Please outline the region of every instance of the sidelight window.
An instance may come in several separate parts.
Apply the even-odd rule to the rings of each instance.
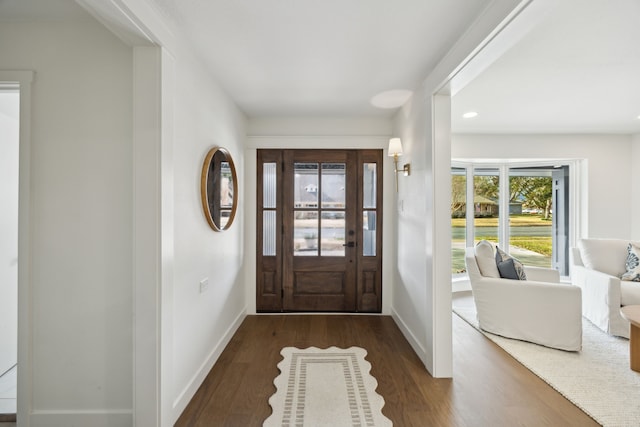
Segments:
[[[277,171],[275,162],[263,163],[263,253],[264,256],[276,256],[276,240],[277,236],[276,223]]]
[[[376,256],[376,236],[377,210],[376,212],[377,202],[376,198],[377,194],[377,163],[364,163],[363,168],[363,242],[362,256]]]

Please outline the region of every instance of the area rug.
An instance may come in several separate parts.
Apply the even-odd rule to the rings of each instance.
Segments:
[[[481,331],[478,326],[475,307],[471,294],[462,298],[454,298],[453,310],[460,317],[473,326],[506,351],[517,360],[599,423],[606,427],[640,426],[640,374],[629,369],[629,340],[610,336],[597,328],[587,320],[583,318],[583,347],[581,352],[568,352],[549,348],[526,342],[507,338]]]
[[[305,349],[286,347],[281,352],[283,359],[278,365],[281,374],[273,381],[278,391],[268,400],[274,413],[264,421],[264,427],[312,427],[355,427],[392,426],[392,422],[382,414],[381,410],[384,405],[384,399],[376,392],[377,380],[369,374],[371,366],[365,359],[367,351],[356,346],[346,349],[334,347],[323,349],[312,347]]]

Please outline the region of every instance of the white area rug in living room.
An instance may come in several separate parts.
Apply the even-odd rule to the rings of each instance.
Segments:
[[[526,342],[507,338],[481,331],[486,336],[500,346],[517,360],[597,421],[604,426],[620,427],[627,426],[640,426],[640,374],[629,369],[629,340],[610,336],[583,318],[583,347],[581,352],[568,352],[549,348]],[[470,292],[460,297],[453,296],[453,309],[456,314],[473,326],[478,329],[475,306]]]
[[[284,359],[277,365],[281,373],[274,381],[277,391],[269,400],[274,413],[264,421],[263,427],[283,426],[326,427],[366,427],[392,426],[392,422],[382,414],[381,410],[384,405],[384,399],[376,393],[377,381],[369,372],[371,365],[364,359],[367,353],[364,349],[357,347],[342,349],[335,347],[320,349],[313,347],[302,349],[287,347],[280,352]]]

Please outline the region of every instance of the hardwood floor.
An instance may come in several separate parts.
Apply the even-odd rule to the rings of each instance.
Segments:
[[[372,365],[371,372],[378,382],[377,392],[385,398],[383,413],[398,426],[598,426],[596,422],[464,321],[453,315],[454,341],[454,379],[434,379],[426,370],[391,318],[386,316],[312,315],[268,315],[247,317],[178,421],[175,426],[234,426],[242,427],[259,426],[272,413],[267,399],[276,391],[272,381],[279,373],[276,365],[282,358],[279,353],[282,347],[291,346],[302,348],[313,346],[324,348],[334,345],[340,347],[360,346],[368,351],[367,359]]]

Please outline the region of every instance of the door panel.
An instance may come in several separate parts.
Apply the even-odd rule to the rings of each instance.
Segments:
[[[284,239],[283,246],[284,252],[283,285],[284,292],[283,307],[284,311],[355,311],[356,247],[346,246],[345,235],[349,234],[355,243],[355,202],[357,194],[355,152],[339,150],[286,150],[284,154],[284,173],[283,186],[285,199],[283,217]]]
[[[324,311],[353,312],[360,311],[381,312],[381,219],[381,190],[382,150],[258,150],[258,216],[257,293],[257,311]],[[265,196],[273,191],[281,193],[275,196],[277,207],[270,207]],[[277,243],[273,243],[273,228],[283,230]],[[280,184],[271,189],[273,178]],[[282,299],[278,305],[278,291]]]

